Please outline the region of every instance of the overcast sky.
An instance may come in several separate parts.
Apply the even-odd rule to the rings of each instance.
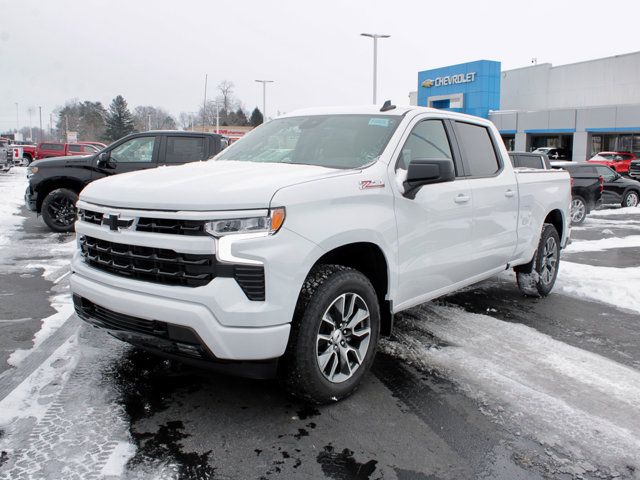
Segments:
[[[417,71],[480,59],[501,60],[503,70],[529,65],[532,58],[558,65],[640,50],[640,36],[635,24],[640,15],[640,0],[615,1],[486,1],[319,0],[237,0],[233,1],[97,0],[0,0],[0,131],[15,128],[18,101],[21,127],[28,124],[28,107],[34,108],[33,125],[37,125],[37,106],[43,106],[43,126],[47,127],[49,112],[69,99],[102,101],[106,106],[118,93],[124,96],[131,108],[140,105],[162,106],[177,116],[182,111],[196,111],[202,103],[205,72],[209,75],[209,95],[224,78],[235,83],[235,93],[249,110],[262,105],[262,87],[253,80],[263,78],[275,80],[268,88],[267,109],[269,116],[307,106],[371,103],[372,40],[358,36],[362,32],[378,32],[392,35],[379,43],[379,102],[388,98],[397,104],[408,104],[408,92],[417,88]]]

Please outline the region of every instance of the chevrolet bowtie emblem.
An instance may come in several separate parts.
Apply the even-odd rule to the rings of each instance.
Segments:
[[[109,226],[111,231],[117,231],[121,228],[127,228],[131,226],[133,220],[123,220],[119,219],[119,215],[115,214],[107,215],[103,216],[102,224]]]
[[[426,80],[422,82],[422,86],[427,88],[432,87],[434,82],[430,79],[426,79]]]

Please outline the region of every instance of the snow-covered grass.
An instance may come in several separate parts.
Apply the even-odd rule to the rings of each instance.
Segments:
[[[399,316],[395,341],[382,340],[381,349],[426,370],[435,370],[455,383],[483,405],[483,409],[510,429],[524,433],[542,443],[570,453],[576,461],[589,461],[616,468],[628,466],[640,468],[640,372],[595,354],[565,344],[524,325],[506,322],[488,316],[469,313],[458,308],[434,304],[425,304]],[[433,337],[449,346],[435,347]]]

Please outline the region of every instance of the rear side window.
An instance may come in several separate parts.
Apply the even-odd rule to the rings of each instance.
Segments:
[[[538,156],[526,155],[517,155],[518,159],[517,164],[518,167],[534,168],[539,169],[544,169],[544,165],[542,157]]]
[[[61,144],[43,144],[40,149],[47,150],[62,151],[63,149],[63,145]]]
[[[491,176],[495,174],[500,170],[501,166],[498,160],[488,128],[483,126],[460,122],[456,122],[457,130],[457,138],[469,165],[470,175],[480,177]]]
[[[413,129],[403,147],[399,161],[398,168],[407,169],[410,162],[416,159],[453,159],[448,138],[442,120],[426,120],[417,124]]]
[[[81,152],[82,150],[82,146],[80,145],[69,145],[69,146],[68,150],[72,152]]]
[[[167,138],[165,162],[170,163],[184,163],[197,160],[203,160],[205,157],[205,147],[204,138],[202,137],[174,136],[176,137],[169,136]]]

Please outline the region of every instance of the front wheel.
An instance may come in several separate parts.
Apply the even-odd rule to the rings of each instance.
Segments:
[[[639,192],[632,190],[628,192],[627,192],[624,197],[622,203],[622,207],[637,207],[640,202],[640,196]]]
[[[78,195],[70,189],[61,188],[52,191],[46,196],[42,204],[41,213],[45,222],[49,228],[55,232],[61,233],[73,231],[77,214],[76,203],[78,200]]]
[[[583,197],[577,196],[572,197],[571,210],[571,221],[573,225],[579,225],[583,223],[585,219],[587,214],[587,209],[586,202]]]
[[[309,402],[321,404],[339,400],[346,397],[355,391],[364,376],[370,368],[374,358],[380,329],[380,313],[377,295],[368,278],[357,270],[337,265],[321,265],[310,272],[302,288],[294,316],[289,344],[280,366],[280,377],[286,388],[293,395]]]
[[[553,288],[557,277],[560,260],[560,241],[558,233],[555,227],[551,224],[544,224],[539,244],[531,264],[516,268],[516,276],[518,286],[522,293],[528,296],[539,297],[548,295]]]

